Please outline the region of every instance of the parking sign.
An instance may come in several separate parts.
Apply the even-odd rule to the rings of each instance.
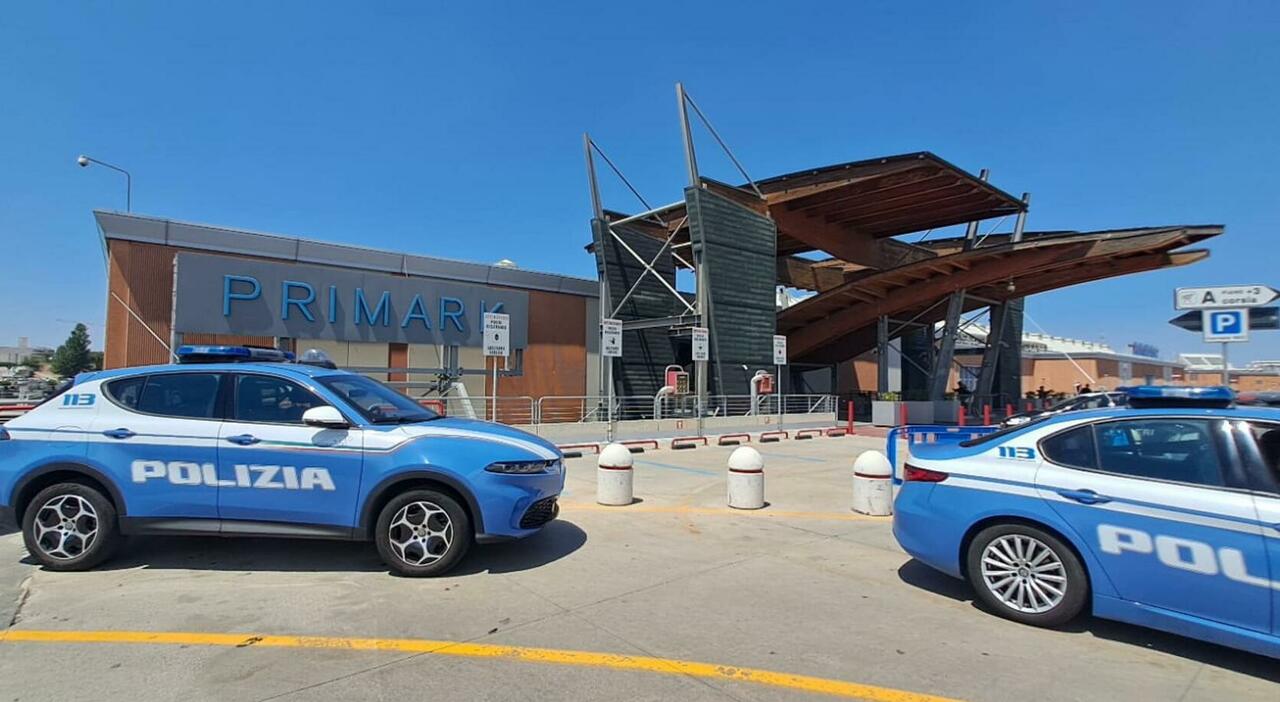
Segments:
[[[482,323],[484,337],[483,352],[486,357],[504,357],[510,355],[510,316],[503,313],[487,313],[483,314]]]
[[[1203,337],[1205,342],[1223,343],[1228,342],[1243,342],[1248,340],[1249,324],[1248,309],[1203,310]]]

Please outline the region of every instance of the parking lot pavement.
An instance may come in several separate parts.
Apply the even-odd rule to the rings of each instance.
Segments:
[[[572,459],[561,518],[528,541],[478,548],[448,577],[420,581],[390,576],[367,544],[304,541],[138,538],[102,570],[56,574],[24,564],[19,535],[0,536],[0,584],[11,625],[0,642],[0,699],[390,699],[410,694],[451,699],[817,699],[824,693],[881,700],[912,700],[908,693],[971,700],[1279,699],[1280,671],[1274,661],[1139,628],[1088,619],[1054,632],[997,619],[974,605],[966,586],[913,562],[894,545],[887,520],[850,513],[851,460],[881,441],[852,437],[764,445],[767,508],[749,513],[726,509],[724,465],[732,447],[644,453],[635,457],[636,504],[612,509],[594,504],[594,457]]]

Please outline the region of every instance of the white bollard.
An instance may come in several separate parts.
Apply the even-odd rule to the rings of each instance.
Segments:
[[[629,505],[633,502],[633,457],[628,448],[618,443],[611,443],[603,448],[598,457],[597,484],[597,500],[598,504],[614,506]]]
[[[878,451],[868,450],[859,455],[853,463],[853,511],[874,516],[887,516],[892,514],[892,482],[891,478],[892,468],[886,456]]]
[[[764,462],[760,452],[745,445],[734,450],[728,460],[728,506],[737,509],[760,509],[764,507]]]

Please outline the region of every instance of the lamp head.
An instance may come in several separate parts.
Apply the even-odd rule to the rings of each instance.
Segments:
[[[82,167],[87,167],[90,163],[89,158],[83,155],[79,155],[77,159],[78,165]]]

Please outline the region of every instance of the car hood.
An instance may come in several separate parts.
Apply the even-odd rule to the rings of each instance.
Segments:
[[[459,418],[442,418],[422,423],[402,425],[397,429],[412,438],[427,437],[456,438],[491,442],[522,449],[541,459],[549,460],[561,458],[561,454],[555,445],[536,435],[510,426],[478,420]]]

